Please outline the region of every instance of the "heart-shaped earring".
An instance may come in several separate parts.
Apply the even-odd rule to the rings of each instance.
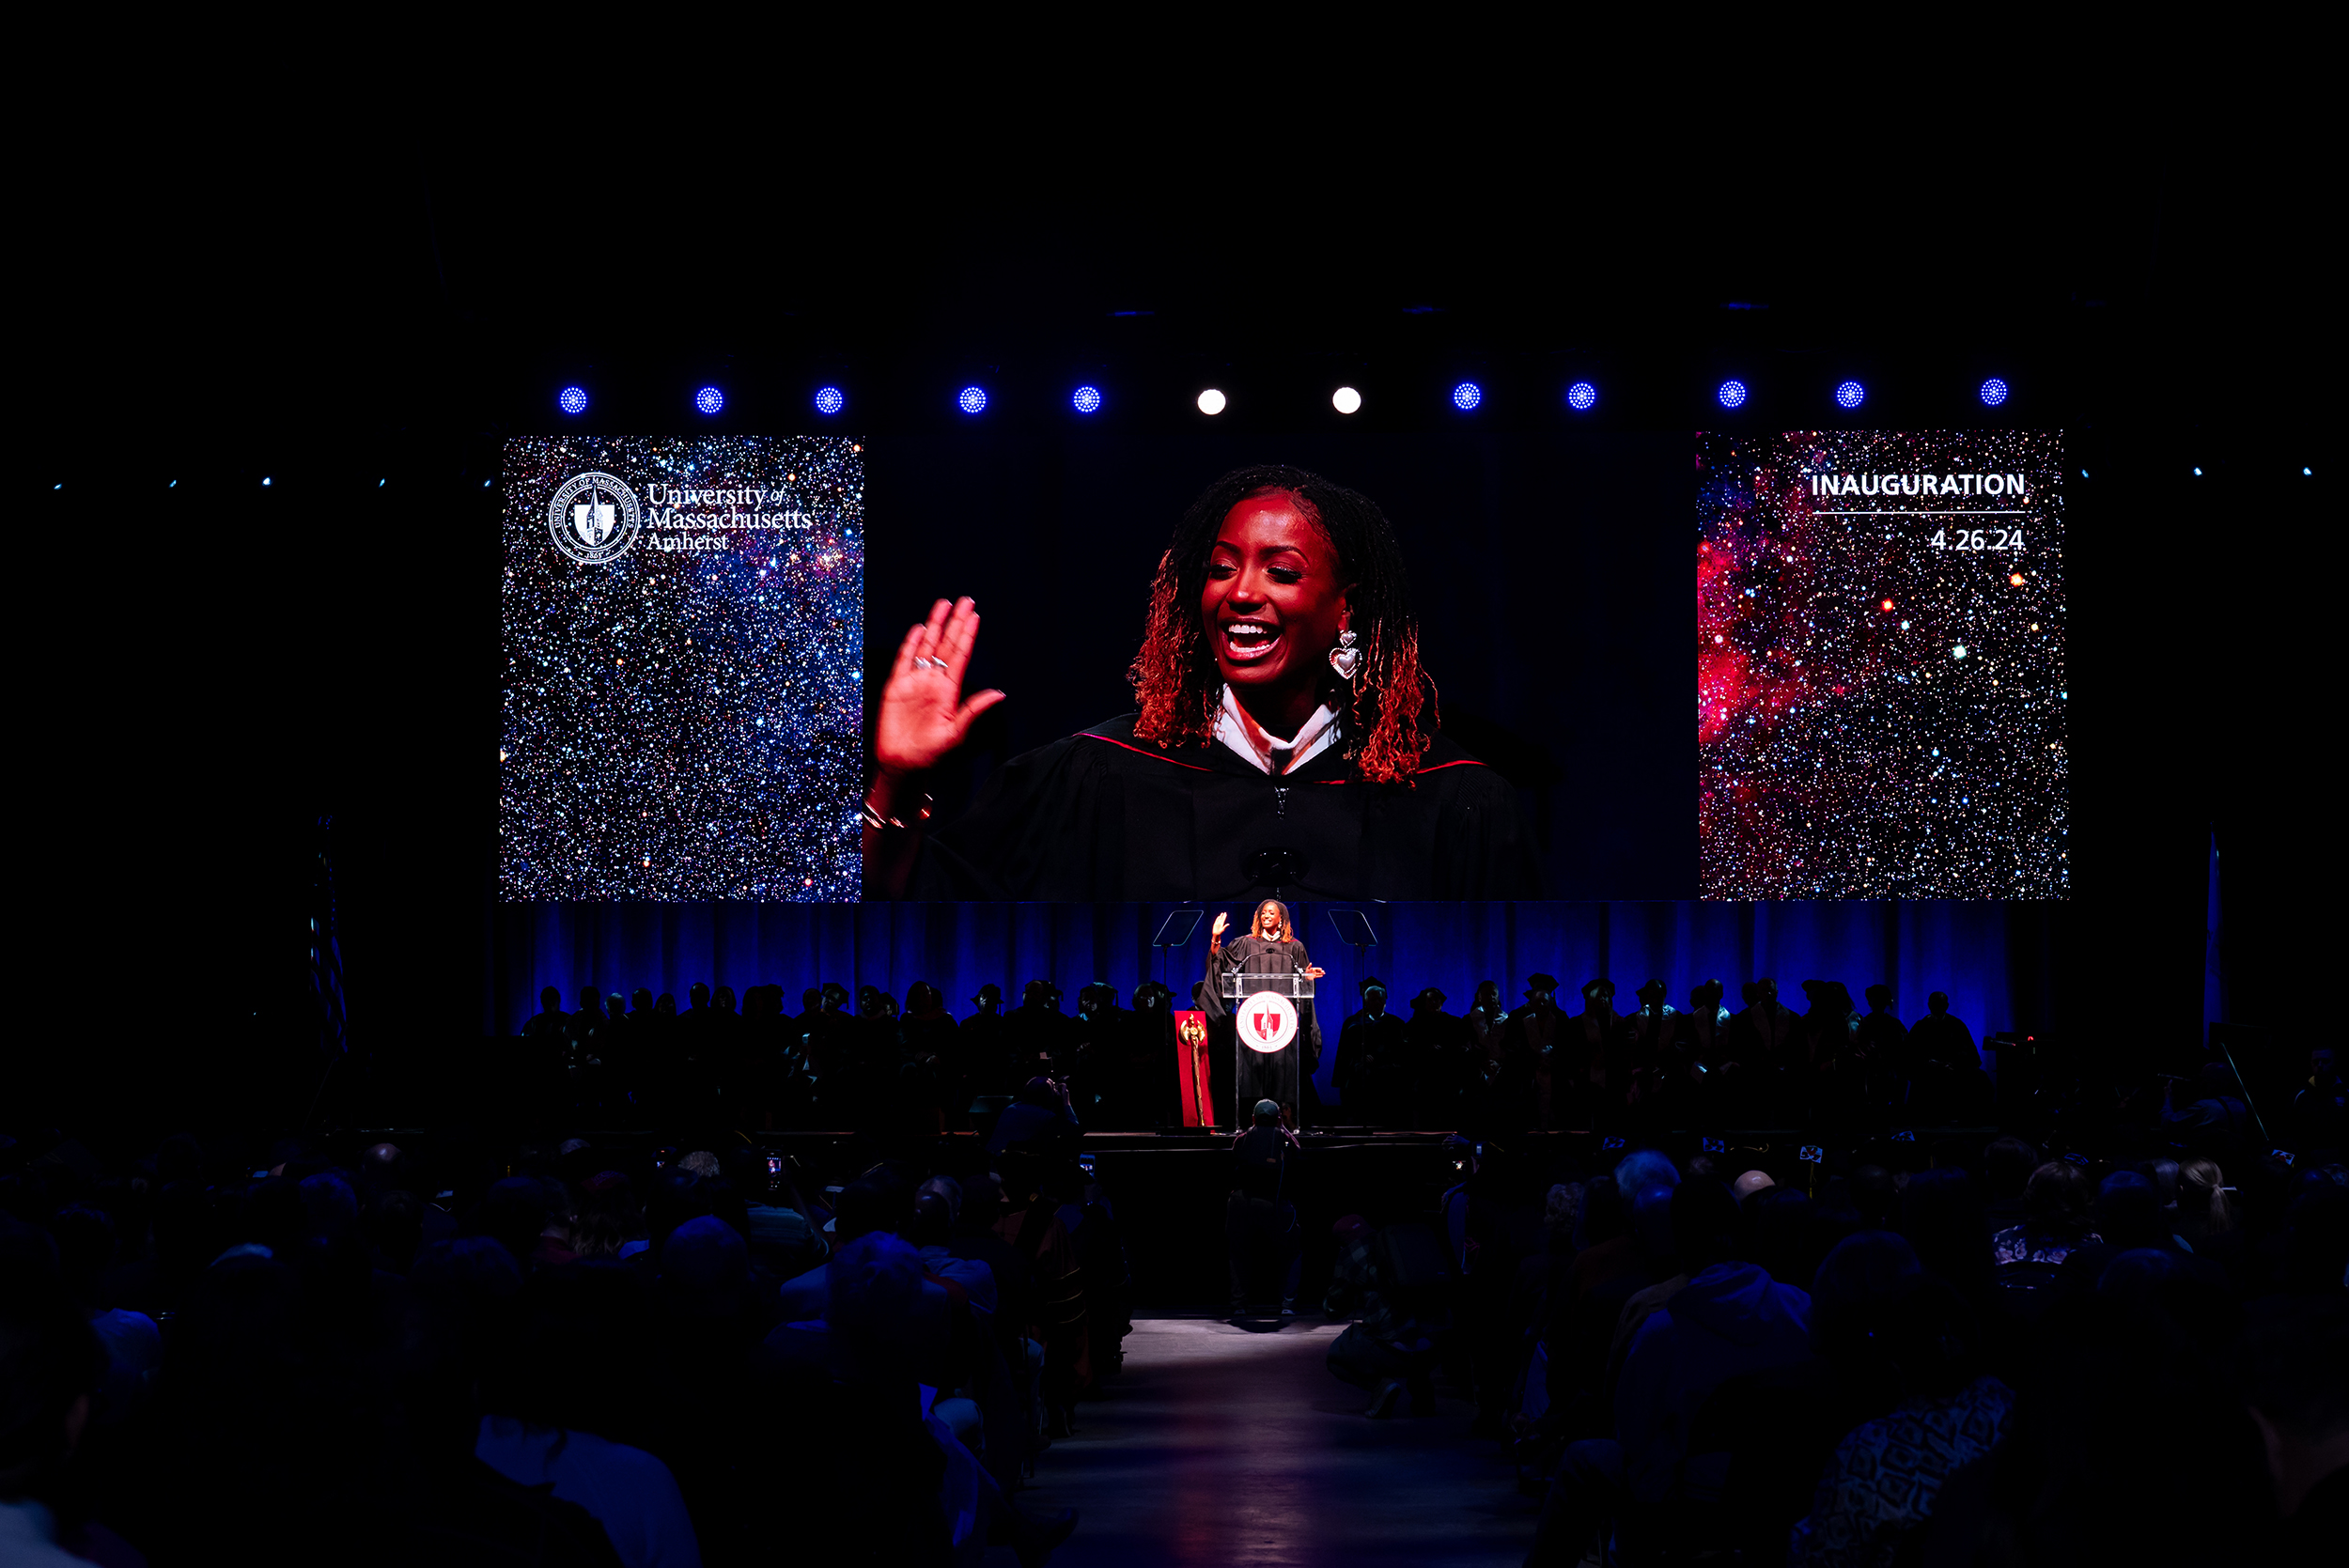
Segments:
[[[1333,647],[1328,655],[1330,664],[1342,680],[1352,682],[1360,668],[1362,654],[1355,645],[1358,636],[1352,629],[1341,629],[1338,635],[1338,645]]]

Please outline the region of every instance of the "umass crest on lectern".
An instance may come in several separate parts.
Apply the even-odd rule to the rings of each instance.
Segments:
[[[1290,999],[1268,990],[1255,993],[1242,1003],[1239,1015],[1239,1037],[1252,1049],[1268,1054],[1281,1050],[1294,1038],[1298,1028],[1297,1013]]]

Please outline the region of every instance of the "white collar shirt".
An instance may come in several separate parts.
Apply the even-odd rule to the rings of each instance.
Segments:
[[[1247,714],[1227,683],[1214,732],[1217,740],[1257,769],[1269,775],[1295,770],[1336,743],[1341,735],[1336,716],[1327,705],[1318,707],[1292,738],[1284,739],[1271,735]]]

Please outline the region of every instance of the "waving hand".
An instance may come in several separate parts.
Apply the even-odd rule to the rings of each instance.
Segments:
[[[976,716],[1003,700],[1006,693],[990,688],[963,698],[962,685],[980,621],[972,599],[965,598],[952,604],[941,598],[935,603],[926,620],[911,629],[903,641],[882,696],[875,737],[876,760],[882,772],[902,776],[926,772],[964,741]]]

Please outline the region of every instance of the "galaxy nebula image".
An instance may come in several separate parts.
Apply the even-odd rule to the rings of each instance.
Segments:
[[[503,472],[503,729],[500,743],[500,896],[507,901],[848,901],[859,897],[864,476],[862,445],[843,438],[531,438],[506,443]]]
[[[2055,431],[1700,433],[1696,452],[1701,895],[1724,900],[1868,898],[2059,899],[2069,896],[2062,437]]]

